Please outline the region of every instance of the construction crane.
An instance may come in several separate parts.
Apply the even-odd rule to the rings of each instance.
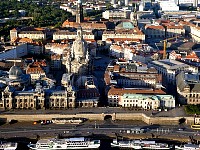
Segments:
[[[174,36],[176,37],[167,38],[164,40],[163,40],[159,42],[163,42],[163,59],[166,59],[167,53],[166,51],[167,47],[167,41],[172,40],[176,38],[176,39],[181,36]]]

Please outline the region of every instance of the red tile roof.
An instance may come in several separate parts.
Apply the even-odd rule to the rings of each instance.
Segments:
[[[165,92],[161,89],[132,89],[120,88],[116,88],[113,86],[111,86],[111,88],[108,92],[108,96],[111,95],[117,95],[122,96],[124,94],[166,94],[166,92]]]

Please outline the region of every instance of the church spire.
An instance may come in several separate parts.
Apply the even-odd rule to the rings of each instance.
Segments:
[[[80,0],[77,1],[76,10],[76,23],[81,23],[83,20],[83,14],[82,1]]]

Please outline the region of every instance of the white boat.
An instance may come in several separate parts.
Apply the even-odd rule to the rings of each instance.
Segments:
[[[115,138],[111,144],[111,147],[127,148],[140,149],[144,149],[159,150],[159,149],[166,150],[173,148],[168,145],[169,144],[161,143],[156,143],[155,141],[139,140],[121,141],[117,141]]]
[[[84,118],[53,118],[52,121],[53,123],[58,124],[79,124],[84,122]]]
[[[89,138],[79,137],[78,138],[74,138],[56,139],[57,138],[51,139],[42,139],[36,142],[38,143],[34,144],[30,144],[27,146],[31,149],[36,150],[64,150],[81,149],[98,149],[100,146],[100,140],[90,140]]]
[[[127,141],[121,140],[123,141],[119,141],[116,139],[115,138],[111,144],[111,147],[128,148],[138,149],[142,149],[142,147],[140,143],[136,142],[137,140],[130,141],[132,140]]]
[[[153,144],[145,144],[141,147],[144,149],[153,150],[168,150],[173,148],[168,145],[169,144],[163,143],[155,143]]]
[[[180,146],[175,145],[175,150],[200,150],[200,146],[196,144],[187,143],[189,144],[185,144]]]
[[[16,150],[17,149],[18,143],[10,142],[0,142],[0,150]]]

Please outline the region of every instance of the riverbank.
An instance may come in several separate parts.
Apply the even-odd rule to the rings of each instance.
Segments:
[[[114,133],[110,134],[83,134],[85,135],[80,134],[76,135],[78,134],[72,135],[74,134],[45,134],[41,135],[41,134],[34,135],[30,134],[26,134],[26,136],[6,136],[2,139],[8,140],[26,142],[35,142],[39,139],[55,138],[55,137],[59,138],[76,137],[88,137],[96,139],[112,141],[112,139],[120,138],[124,140],[125,139],[131,139],[129,140],[138,139],[143,139],[149,140],[149,139],[157,141],[160,141],[168,143],[186,143],[191,142],[191,138],[190,140],[189,136],[179,135],[168,135],[164,134],[160,135],[161,134],[153,134],[153,135],[149,133],[141,134],[119,134]],[[199,140],[200,142],[200,136],[193,136],[192,138],[198,142]],[[2,137],[0,138],[1,140],[2,138]],[[19,140],[22,139],[24,140]]]

